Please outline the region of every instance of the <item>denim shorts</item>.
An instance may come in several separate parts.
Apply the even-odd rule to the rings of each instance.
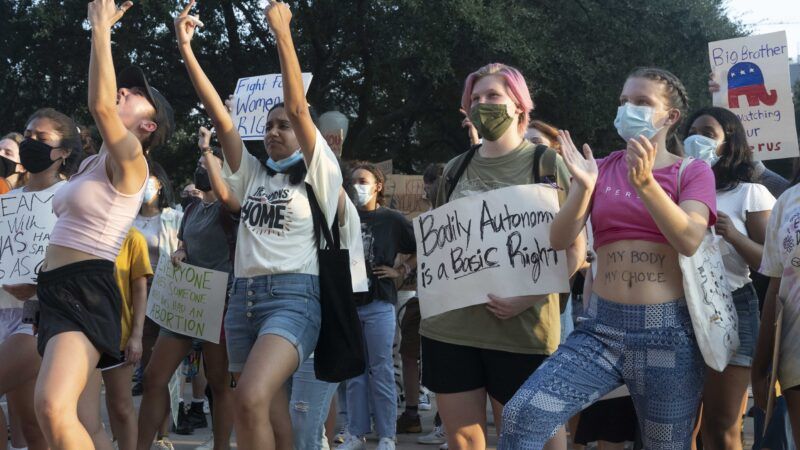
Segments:
[[[230,301],[225,319],[226,339],[230,373],[241,373],[250,351],[258,338],[264,335],[271,334],[282,337],[290,342],[297,350],[300,365],[314,351],[319,334],[321,319],[319,278],[315,275],[303,274],[278,274],[246,278],[237,278],[234,282],[230,295]]]
[[[738,318],[738,332],[740,344],[736,352],[729,362],[730,365],[746,367],[751,367],[756,344],[758,338],[760,321],[758,296],[751,282],[739,289],[735,290],[732,294],[734,305],[736,309]]]

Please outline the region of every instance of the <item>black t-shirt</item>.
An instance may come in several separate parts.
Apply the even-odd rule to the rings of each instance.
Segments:
[[[363,305],[378,300],[396,303],[397,299],[397,291],[393,279],[388,278],[378,279],[373,273],[374,268],[380,266],[394,267],[397,254],[412,254],[416,252],[416,244],[412,225],[410,221],[397,211],[383,207],[379,207],[373,211],[358,211],[361,221],[363,245],[365,256],[366,268],[369,280],[369,292],[361,295],[356,295],[356,304]]]

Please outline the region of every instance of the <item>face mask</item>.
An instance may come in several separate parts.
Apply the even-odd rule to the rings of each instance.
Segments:
[[[509,116],[506,104],[490,104],[480,103],[472,108],[470,114],[470,120],[482,137],[489,141],[497,141],[507,130],[513,122],[513,118]]]
[[[373,186],[370,184],[357,184],[353,186],[357,195],[357,199],[358,206],[365,206],[371,199],[374,195],[373,190]]]
[[[17,163],[5,157],[0,156],[0,178],[8,177],[14,174],[16,169]]]
[[[184,212],[185,212],[189,205],[198,200],[198,198],[193,196],[189,196],[182,198],[180,202]]]
[[[20,145],[20,161],[27,171],[36,174],[48,169],[55,162],[51,158],[51,151],[56,148],[42,142],[28,138],[22,141]]]
[[[158,190],[156,186],[155,181],[151,178],[149,178],[145,187],[143,195],[143,203],[149,203],[155,198],[158,193]]]
[[[208,192],[212,190],[211,184],[207,170],[199,166],[194,173],[194,181],[195,187],[199,190],[204,192]]]
[[[290,156],[286,158],[279,161],[275,161],[271,158],[267,159],[266,166],[278,173],[284,173],[292,166],[303,158],[303,154],[298,150]]]
[[[702,160],[712,166],[719,160],[719,156],[716,153],[718,145],[717,141],[709,137],[698,134],[694,134],[686,138],[684,142],[684,149],[687,156]]]
[[[656,128],[653,123],[654,109],[648,106],[638,106],[630,103],[626,103],[618,108],[617,115],[615,119],[614,124],[619,134],[626,142],[631,139],[642,135],[649,139],[656,135],[661,128]]]

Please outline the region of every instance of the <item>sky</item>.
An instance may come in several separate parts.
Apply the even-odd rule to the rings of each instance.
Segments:
[[[753,34],[763,34],[786,30],[789,55],[797,63],[800,52],[800,2],[796,0],[728,0],[727,4],[729,17],[744,23]]]

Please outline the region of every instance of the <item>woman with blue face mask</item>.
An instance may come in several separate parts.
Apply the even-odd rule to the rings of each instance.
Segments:
[[[763,185],[753,182],[754,171],[751,151],[747,142],[745,130],[735,114],[724,108],[712,107],[699,110],[689,118],[684,145],[686,155],[706,162],[712,167],[716,181],[718,217],[716,233],[723,238],[719,243],[729,286],[737,312],[740,345],[726,369],[722,373],[707,369],[703,398],[703,411],[701,419],[701,432],[704,448],[741,450],[741,412],[747,399],[746,393],[759,329],[759,300],[750,278],[750,268],[758,269],[762,258],[764,239],[770,213],[776,200]]]

